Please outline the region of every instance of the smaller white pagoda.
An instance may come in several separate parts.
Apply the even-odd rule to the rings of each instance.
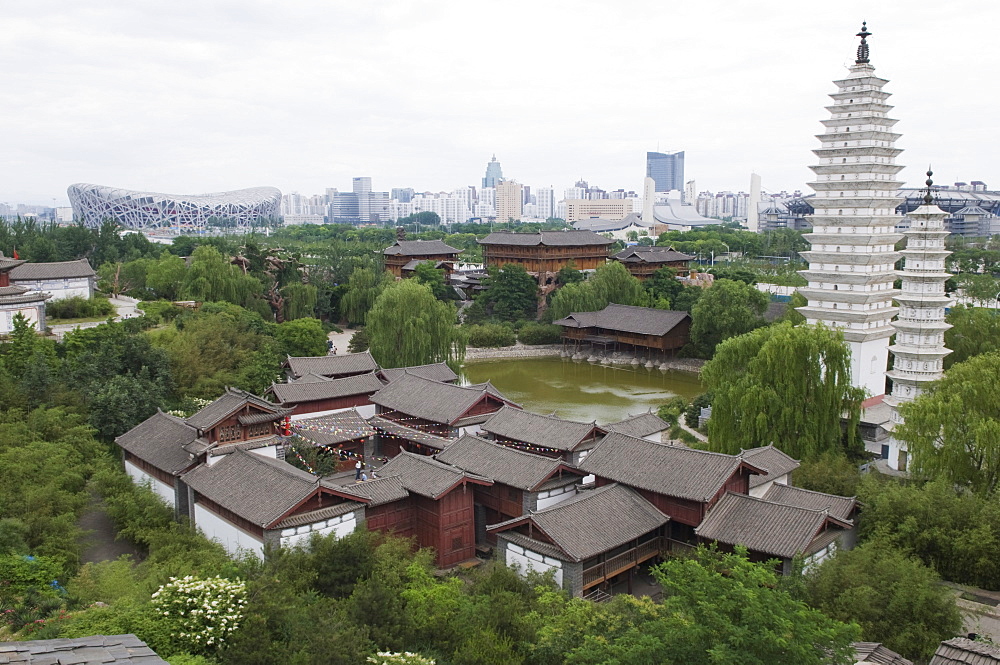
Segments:
[[[896,297],[900,312],[892,324],[896,331],[896,342],[889,349],[894,358],[893,369],[886,373],[892,381],[892,392],[883,399],[891,408],[890,430],[903,421],[897,409],[901,403],[912,401],[926,389],[928,384],[941,378],[943,374],[943,358],[951,352],[944,346],[944,332],[952,326],[945,322],[945,308],[952,304],[945,292],[945,282],[951,276],[946,270],[945,259],[951,253],[944,248],[948,233],[944,227],[945,212],[933,203],[931,171],[927,171],[925,203],[907,215],[911,222],[910,229],[905,232],[906,246],[902,253],[904,260],[903,270],[896,271],[902,282],[900,292]],[[888,452],[882,451],[891,468],[906,471],[908,454],[906,444],[892,435],[889,440]]]

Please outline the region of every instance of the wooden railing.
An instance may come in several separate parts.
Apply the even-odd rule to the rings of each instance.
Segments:
[[[583,588],[586,589],[616,575],[640,564],[669,549],[669,542],[665,538],[657,537],[588,568],[583,571]]]

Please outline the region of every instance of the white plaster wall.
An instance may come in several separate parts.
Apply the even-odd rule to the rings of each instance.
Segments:
[[[272,459],[277,459],[277,446],[268,446],[251,450],[248,452]]]
[[[76,296],[90,298],[93,294],[89,279],[85,278],[77,279],[41,280],[11,280],[15,284],[36,291],[52,294],[51,300],[58,300]]]
[[[459,432],[458,436],[460,437],[467,434],[470,435],[478,435],[483,432],[481,425],[477,424],[458,428]]]
[[[885,376],[888,360],[888,338],[859,343],[850,341],[852,385],[865,388],[871,397],[885,394]]]
[[[234,555],[238,554],[241,550],[251,552],[263,559],[263,542],[252,535],[243,531],[231,523],[210,511],[200,504],[194,503],[195,524],[208,538],[216,541],[223,545],[227,552]]]
[[[537,506],[537,511],[560,503],[576,496],[575,486],[571,485],[564,488],[559,488],[546,492],[540,492],[538,497]]]
[[[663,431],[656,432],[645,437],[644,436],[644,440],[657,443],[663,443],[663,436],[666,430],[661,430]]]
[[[297,414],[290,416],[291,421],[295,421],[307,419],[311,419],[355,409],[361,417],[368,419],[376,415],[376,405],[372,404],[320,411]]]
[[[505,561],[508,566],[515,566],[521,573],[531,569],[544,574],[553,569],[555,582],[561,587],[563,586],[563,573],[561,561],[507,542],[505,553]]]
[[[788,475],[785,474],[749,490],[749,495],[753,497],[760,498],[776,483],[782,485],[788,485]]]
[[[38,307],[32,306],[12,306],[11,308],[0,310],[0,334],[8,333],[13,331],[13,319],[19,313],[23,315],[28,322],[37,328],[39,316]]]
[[[324,536],[333,533],[338,538],[342,538],[354,532],[358,524],[357,515],[354,511],[331,519],[281,530],[280,543],[282,547],[292,547],[310,538],[312,533],[317,533]]]
[[[156,494],[168,504],[171,508],[175,507],[176,496],[174,488],[148,474],[130,462],[126,460],[125,467],[126,472],[135,484],[150,486]]]

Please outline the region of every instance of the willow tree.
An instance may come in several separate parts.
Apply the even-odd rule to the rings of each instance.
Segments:
[[[975,356],[950,368],[941,380],[913,401],[902,405],[899,411],[906,422],[896,428],[895,437],[907,442],[912,459],[910,470],[915,474],[944,480],[953,485],[968,488],[980,495],[992,494],[1000,484],[1000,367],[1000,351]]]
[[[719,279],[710,287],[692,308],[691,340],[705,356],[711,358],[718,344],[727,339],[766,325],[763,315],[767,309],[769,301],[768,296],[751,285],[743,282],[727,279]]]
[[[351,274],[348,280],[347,291],[341,299],[341,311],[343,316],[349,324],[354,325],[363,323],[367,314],[372,307],[386,282],[386,273],[370,268],[356,268]]]
[[[847,445],[851,450],[859,443],[855,435],[864,390],[852,386],[850,379],[850,352],[839,332],[821,325],[797,327],[784,323],[730,338],[718,345],[714,358],[703,367],[702,378],[714,398],[708,430],[712,450],[734,454],[743,449],[772,444],[795,458],[809,459],[826,451],[840,448],[843,439],[842,417],[848,417]]]
[[[390,368],[420,365],[445,361],[453,365],[461,362],[465,352],[464,337],[459,329],[455,327],[456,313],[454,305],[436,299],[429,287],[412,280],[402,280],[386,287],[377,298],[366,316],[366,329],[370,343],[370,351],[377,362],[383,367]]]

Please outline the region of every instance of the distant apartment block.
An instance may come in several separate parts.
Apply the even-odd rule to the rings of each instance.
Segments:
[[[523,211],[523,204],[522,185],[513,180],[504,180],[496,184],[496,219],[501,222],[507,222],[511,220],[517,221],[521,219]]]
[[[685,155],[683,151],[671,153],[647,152],[646,167],[646,176],[653,178],[656,192],[668,192],[673,190],[684,191],[684,163]]]
[[[633,212],[631,199],[600,199],[596,200],[580,199],[567,199],[565,203],[566,207],[566,221],[570,223],[593,217],[611,220],[619,220]]]

